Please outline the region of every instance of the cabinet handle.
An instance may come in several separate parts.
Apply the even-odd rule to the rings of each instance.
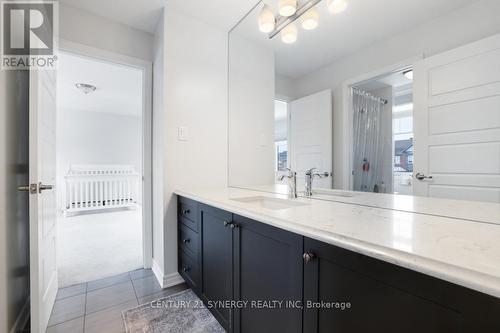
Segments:
[[[237,227],[239,226],[233,223],[230,224],[231,229],[239,228]]]
[[[182,215],[185,215],[190,213],[190,209],[183,209],[182,211]]]
[[[315,254],[310,252],[307,252],[303,254],[303,259],[306,264],[310,262],[314,259],[315,259]]]
[[[183,272],[187,272],[186,273],[190,271],[191,269],[189,267],[185,267],[184,269],[183,267]]]
[[[181,242],[185,243],[185,244],[190,242],[190,241],[189,237],[188,239],[185,239]]]
[[[225,227],[229,226],[230,224],[230,222],[226,221],[223,222],[223,223]]]

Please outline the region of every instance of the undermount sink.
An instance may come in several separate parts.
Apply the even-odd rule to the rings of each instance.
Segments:
[[[284,199],[274,198],[262,196],[253,196],[251,197],[233,198],[231,200],[243,203],[253,204],[262,208],[273,210],[279,210],[308,205],[305,203]]]

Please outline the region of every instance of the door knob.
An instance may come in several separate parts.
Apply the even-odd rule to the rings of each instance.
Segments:
[[[38,188],[37,184],[31,184],[29,185],[24,186],[20,186],[16,189],[20,192],[29,192],[31,194],[36,194],[38,189]]]
[[[42,184],[40,181],[38,187],[38,192],[40,193],[45,190],[51,190],[55,187],[52,185],[48,185]]]
[[[315,254],[310,252],[307,252],[303,254],[303,259],[306,264],[310,262],[315,258]]]
[[[421,173],[417,173],[415,176],[415,178],[418,180],[422,180],[420,181],[427,179],[433,179],[433,177],[431,176],[426,176],[425,174]]]

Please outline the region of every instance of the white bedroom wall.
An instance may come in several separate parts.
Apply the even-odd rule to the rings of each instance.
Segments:
[[[165,207],[163,244],[164,248],[164,285],[180,282],[180,277],[177,272],[177,201],[172,192],[177,188],[218,188],[227,186],[227,32],[180,13],[167,4],[164,16],[165,27],[164,34],[165,51],[164,64],[165,68],[163,133],[164,137],[164,166],[163,170],[164,202]],[[188,138],[185,142],[178,139],[178,129],[181,125],[188,128]]]
[[[483,0],[422,25],[414,29],[400,34],[384,42],[379,42],[368,48],[358,52],[296,80],[294,88],[298,98],[309,94],[329,88],[333,90],[334,96],[334,134],[334,188],[340,188],[348,184],[343,184],[342,130],[344,125],[342,111],[342,82],[400,62],[418,55],[431,56],[500,32],[500,21],[497,16],[500,11],[500,0]]]
[[[68,171],[71,164],[92,164],[133,165],[138,173],[142,175],[142,119],[138,116],[126,116],[115,114],[82,110],[59,109],[57,114],[58,118],[57,176],[58,188],[64,189],[64,176]],[[61,212],[64,207],[64,190],[58,192],[58,207]]]
[[[61,3],[59,5],[59,38],[124,55],[135,57],[146,60],[153,60],[153,47],[154,39],[152,34],[112,21],[84,10]]]
[[[244,185],[268,185],[274,183],[274,109],[275,87],[274,64],[274,55],[273,51],[233,33],[230,37],[229,82],[229,141],[229,176],[228,181],[231,186]]]

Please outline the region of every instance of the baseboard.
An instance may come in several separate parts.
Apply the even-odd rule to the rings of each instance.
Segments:
[[[166,288],[181,284],[185,282],[184,280],[177,272],[166,275],[165,275],[163,271],[156,261],[153,258],[152,263],[152,270],[154,274],[162,288]]]
[[[173,273],[168,275],[165,275],[163,279],[163,288],[166,288],[181,284],[185,282],[183,278],[180,276],[178,272]]]
[[[152,264],[151,268],[159,284],[163,287],[163,283],[164,275],[163,271],[156,261],[153,258],[152,260]]]
[[[21,332],[24,330],[30,316],[30,298],[28,297],[13,325],[10,331],[10,333],[16,333]]]

